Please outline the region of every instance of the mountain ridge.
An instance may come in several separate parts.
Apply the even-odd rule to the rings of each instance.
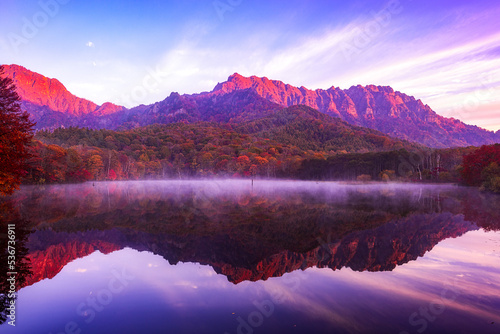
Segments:
[[[99,105],[86,99],[80,98],[70,93],[62,83],[58,80],[53,78],[49,78],[35,72],[31,71],[20,65],[7,65],[3,66],[5,74],[13,80],[19,94],[23,100],[32,104],[42,106],[46,106],[52,110],[76,116],[81,116],[89,114],[100,115],[100,116],[114,113],[125,108],[109,102]]]
[[[379,131],[389,136],[414,142],[434,148],[469,146],[478,146],[500,142],[500,131],[493,132],[450,118],[440,116],[420,100],[395,90],[389,86],[357,85],[344,90],[333,86],[327,89],[310,90],[305,87],[296,87],[277,80],[254,76],[245,77],[237,73],[230,75],[227,81],[217,84],[212,91],[195,94],[184,94],[172,93],[163,100],[149,105],[141,105],[130,109],[107,102],[100,106],[88,100],[79,98],[72,94],[56,79],[50,79],[18,65],[3,65],[6,75],[14,80],[22,100],[22,107],[28,111],[37,123],[37,129],[53,129],[58,127],[81,126],[99,129],[120,129],[160,123],[186,122],[191,123],[202,121],[229,123],[238,123],[251,121],[268,116],[284,108],[300,104],[316,109],[324,114],[338,118],[351,124]]]
[[[28,244],[29,252],[28,257],[32,265],[32,273],[26,282],[26,287],[46,278],[53,279],[70,261],[87,256],[96,251],[106,254],[128,247],[140,251],[147,251],[159,255],[173,265],[179,262],[195,262],[210,266],[219,274],[225,275],[228,281],[237,284],[246,281],[266,280],[272,277],[280,277],[288,273],[313,267],[328,268],[334,271],[346,268],[361,272],[366,271],[376,272],[393,270],[399,266],[415,260],[433,249],[440,241],[458,237],[469,231],[479,229],[475,224],[464,220],[463,216],[447,213],[418,215],[389,221],[371,229],[350,232],[338,239],[326,243],[316,239],[310,249],[299,250],[277,249],[269,249],[264,252],[257,251],[258,245],[240,244],[238,240],[230,243],[216,236],[207,237],[193,236],[180,237],[171,235],[147,233],[130,229],[91,230],[69,233],[50,230],[35,231],[29,237]],[[235,255],[232,247],[242,247],[248,254]],[[202,250],[193,252],[193,248]]]
[[[283,106],[302,104],[318,110],[323,113],[340,118],[351,124],[378,130],[388,135],[417,142],[432,147],[464,146],[490,144],[500,141],[500,131],[496,133],[472,125],[468,125],[456,119],[440,116],[421,100],[394,90],[391,86],[361,85],[353,86],[345,90],[333,86],[326,90],[322,89],[310,90],[303,86],[299,88],[280,81],[256,76],[246,77],[234,72],[225,82],[217,84],[211,93],[217,95],[250,88],[265,99]]]

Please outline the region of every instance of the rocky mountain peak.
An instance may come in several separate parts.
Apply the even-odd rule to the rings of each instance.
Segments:
[[[23,101],[34,105],[46,107],[53,111],[74,116],[82,116],[90,114],[102,115],[106,115],[114,113],[124,109],[125,108],[108,102],[100,106],[88,100],[77,97],[69,92],[63,84],[59,80],[46,77],[40,74],[31,71],[19,65],[4,65],[4,74],[13,80],[19,95]]]

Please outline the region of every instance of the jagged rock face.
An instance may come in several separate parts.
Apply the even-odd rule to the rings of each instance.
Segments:
[[[431,108],[415,98],[394,90],[390,87],[369,85],[364,87],[359,85],[345,90],[333,87],[326,90],[310,90],[303,87],[297,88],[278,81],[253,76],[248,78],[235,73],[229,77],[227,81],[217,85],[212,94],[226,94],[231,92],[250,88],[269,101],[285,106],[304,104],[329,115],[339,117],[352,124],[372,128],[393,136],[418,142],[433,147],[460,146],[490,144],[500,141],[500,136],[496,133],[473,126],[467,125],[455,119],[442,117],[434,112]]]
[[[39,250],[29,254],[28,258],[31,264],[31,275],[27,277],[25,284],[28,286],[33,284],[46,278],[50,279],[54,277],[63,269],[65,265],[74,260],[80,258],[87,256],[98,250],[102,253],[108,254],[121,248],[108,242],[99,240],[96,240],[91,243],[70,241],[55,245],[51,245],[43,250]]]
[[[34,112],[37,107],[73,116],[83,116],[91,114],[98,116],[113,114],[124,109],[124,107],[118,106],[108,102],[100,106],[90,101],[76,97],[67,90],[62,83],[55,79],[51,79],[37,73],[28,70],[22,66],[14,65],[5,65],[4,68],[5,75],[13,80],[17,90],[24,103],[29,105],[29,111]]]
[[[170,123],[182,121],[192,122],[201,121],[228,123],[238,123],[263,117],[281,109],[282,106],[263,98],[251,89],[234,90],[225,94],[217,94],[181,95],[177,93],[173,93],[164,100],[149,106],[142,111],[140,115],[131,115],[131,118],[135,120],[139,125],[146,125],[156,123]]]
[[[108,231],[91,231],[80,233],[66,233],[47,231],[39,231],[30,235],[28,244],[32,275],[26,279],[26,285],[31,285],[45,278],[52,278],[68,263],[76,259],[89,255],[97,250],[105,254],[128,247],[142,251],[146,250],[162,256],[171,263],[186,262],[196,262],[212,266],[216,272],[225,275],[229,281],[236,284],[247,280],[252,281],[265,280],[271,277],[279,277],[289,272],[312,267],[327,268],[337,270],[346,267],[356,271],[389,271],[400,265],[416,259],[429,251],[442,240],[460,236],[467,232],[478,228],[475,224],[465,221],[462,215],[446,214],[417,215],[389,222],[377,228],[351,233],[338,240],[330,240],[306,252],[296,252],[284,249],[278,252],[272,250],[270,255],[262,255],[270,252],[262,250],[258,242],[251,249],[242,245],[233,248],[227,244],[227,238],[221,237],[210,238],[193,236],[179,237],[113,229]],[[235,252],[236,248],[244,251]],[[251,260],[259,257],[257,261]]]
[[[395,92],[391,87],[385,87],[369,85],[365,87],[361,86],[354,86],[345,91],[339,88],[332,87],[326,90],[319,89],[314,91],[303,87],[298,88],[279,81],[256,77],[246,78],[236,73],[229,77],[227,81],[216,86],[213,93],[218,94],[226,94],[238,90],[252,88],[261,96],[275,103],[285,106],[303,104],[319,110],[319,111],[346,119],[351,119],[358,125],[363,125],[375,118],[386,117],[403,117],[422,118],[429,114],[435,114],[428,106],[424,106],[422,102],[399,92]],[[411,105],[412,109],[407,105]]]
[[[500,142],[500,131],[494,132],[465,124],[455,119],[442,117],[421,101],[388,87],[370,85],[366,86],[354,86],[346,90],[335,87],[324,90],[310,90],[304,87],[295,87],[279,81],[254,76],[244,77],[236,73],[230,76],[226,82],[220,83],[210,92],[190,95],[173,93],[164,100],[150,105],[129,109],[109,103],[99,106],[90,101],[73,96],[57,79],[50,79],[17,65],[5,65],[4,69],[7,76],[13,79],[22,100],[22,105],[37,123],[36,129],[51,129],[63,126],[82,126],[86,127],[115,129],[121,126],[128,128],[157,123],[191,122],[204,121],[239,123],[263,117],[281,108],[301,104],[314,108],[328,115],[341,118],[351,124],[371,128],[391,136],[412,141],[432,147],[475,146]]]
[[[462,215],[442,214],[433,214],[431,215],[419,215],[387,223],[379,228],[352,233],[339,240],[323,244],[306,253],[300,253],[285,251],[265,259],[256,264],[251,268],[236,267],[228,264],[218,263],[214,267],[217,272],[227,276],[230,281],[236,284],[246,280],[254,281],[281,276],[288,272],[314,267],[336,270],[347,267],[355,271],[390,271],[398,266],[417,259],[429,251],[442,240],[461,236],[468,231],[478,229],[475,225],[464,220]]]

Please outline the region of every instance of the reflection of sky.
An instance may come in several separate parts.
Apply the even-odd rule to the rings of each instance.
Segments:
[[[180,263],[173,266],[158,255],[126,249],[105,255],[98,252],[70,263],[53,279],[42,281],[20,291],[16,329],[5,325],[0,328],[1,333],[64,333],[66,324],[73,322],[85,333],[237,333],[241,323],[240,331],[246,334],[245,325],[256,333],[317,333],[334,331],[349,333],[363,332],[397,333],[404,331],[415,334],[425,324],[427,333],[452,333],[461,331],[480,333],[498,333],[500,321],[500,232],[473,231],[459,238],[444,240],[422,258],[399,267],[391,272],[354,272],[350,269],[336,270],[313,268],[258,282],[245,282],[235,285],[209,267],[193,263]],[[92,312],[86,299],[95,296],[108,303],[88,324]],[[115,279],[117,273],[122,273],[126,286],[120,285]],[[420,312],[433,309],[437,314],[430,313],[428,321]],[[410,325],[409,318],[415,311],[418,315],[413,319],[419,325]],[[87,313],[87,317],[77,314],[77,309],[81,305]],[[268,314],[261,316],[255,302]],[[448,299],[443,305],[440,297],[443,292]],[[252,321],[258,328],[251,328]]]

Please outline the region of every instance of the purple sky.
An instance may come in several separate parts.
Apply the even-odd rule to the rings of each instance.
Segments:
[[[396,89],[421,99],[441,115],[452,117],[493,130],[500,130],[500,1],[433,0],[343,1],[258,1],[240,0],[194,1],[123,1],[29,0],[25,1],[3,0],[0,15],[0,64],[16,63],[47,76],[58,78],[73,94],[101,103],[109,101],[129,107],[162,100],[172,92],[191,93],[210,90],[233,73],[262,76],[313,89],[334,86],[346,88],[356,84],[390,85]]]

